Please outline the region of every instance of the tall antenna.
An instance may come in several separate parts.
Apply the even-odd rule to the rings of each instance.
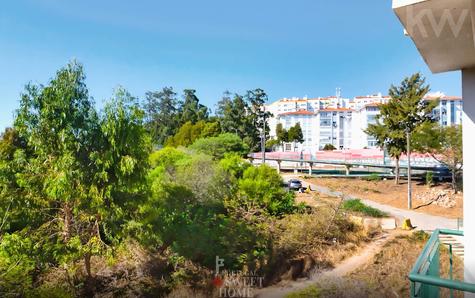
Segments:
[[[339,99],[341,96],[341,88],[337,87],[336,90],[336,97]]]
[[[336,93],[337,103],[338,107],[342,107],[341,92],[341,88],[337,87],[336,89]]]

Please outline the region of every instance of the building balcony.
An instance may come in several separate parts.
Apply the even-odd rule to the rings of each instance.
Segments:
[[[417,260],[412,270],[409,275],[409,279],[411,284],[411,297],[440,297],[441,288],[447,288],[452,298],[456,292],[464,292],[475,293],[475,284],[462,281],[454,280],[453,276],[454,252],[456,248],[454,244],[450,242],[446,243],[442,243],[441,238],[447,235],[459,237],[463,237],[463,231],[443,230],[437,230],[434,231]],[[441,253],[448,253],[450,266],[449,271],[449,279],[440,277],[440,257]],[[446,246],[448,250],[441,250],[442,246]]]

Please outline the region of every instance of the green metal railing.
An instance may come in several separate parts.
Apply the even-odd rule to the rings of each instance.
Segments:
[[[440,278],[440,244],[439,235],[449,235],[464,236],[463,231],[446,230],[442,229],[437,229],[432,234],[425,246],[421,254],[418,258],[412,270],[409,275],[409,279],[411,283],[411,297],[431,298],[440,296],[440,288],[446,288],[450,289],[450,294],[452,298],[454,295],[454,290],[469,292],[475,293],[475,284],[468,283],[460,281],[453,280],[453,263],[452,244],[447,244],[449,250],[450,264],[449,279]]]

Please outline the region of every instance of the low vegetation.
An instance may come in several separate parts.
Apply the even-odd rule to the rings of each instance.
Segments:
[[[407,276],[424,246],[429,236],[423,232],[416,232],[398,236],[395,239],[385,244],[382,250],[371,259],[369,260],[367,264],[343,277],[320,281],[308,288],[291,294],[287,296],[292,298],[327,297],[408,297],[410,296],[410,286]],[[447,278],[449,273],[449,259],[447,249],[442,248],[440,261],[441,277]],[[454,262],[454,279],[463,280],[463,261],[455,257]],[[449,297],[450,292],[446,289],[441,290],[441,297]],[[455,297],[463,297],[463,293],[455,292]]]
[[[367,181],[378,181],[382,180],[381,176],[380,175],[376,173],[373,173],[368,176],[364,178],[363,179]]]
[[[355,212],[366,216],[377,217],[377,218],[386,217],[388,216],[388,214],[375,208],[368,206],[363,203],[362,203],[360,199],[351,199],[349,200],[345,200],[342,205],[342,209],[349,211]]]

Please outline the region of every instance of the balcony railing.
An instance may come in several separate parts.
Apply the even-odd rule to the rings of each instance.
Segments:
[[[458,281],[453,279],[453,263],[452,244],[447,244],[449,252],[450,264],[449,279],[440,278],[440,250],[441,242],[439,238],[440,235],[448,235],[463,236],[463,231],[459,231],[438,229],[434,231],[425,246],[421,254],[418,258],[412,270],[409,275],[409,279],[411,283],[411,297],[440,297],[440,288],[445,288],[450,289],[450,296],[454,298],[454,292],[455,290],[475,293],[475,284]]]

